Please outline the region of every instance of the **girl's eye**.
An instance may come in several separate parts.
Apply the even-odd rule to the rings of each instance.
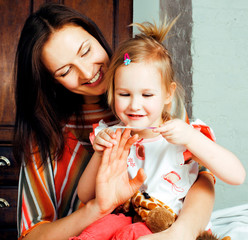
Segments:
[[[152,94],[143,94],[143,97],[152,97],[154,95]]]

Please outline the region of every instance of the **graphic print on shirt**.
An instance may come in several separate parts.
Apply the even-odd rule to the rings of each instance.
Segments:
[[[172,171],[164,175],[162,175],[162,178],[166,181],[172,185],[172,191],[181,192],[185,191],[184,190],[183,188],[177,186],[176,183],[177,182],[181,180],[181,178],[179,174],[174,171]]]
[[[141,143],[143,139],[142,137],[141,139],[137,141],[138,142],[133,145],[135,145],[136,153],[137,158],[141,160],[145,160],[145,148]]]
[[[136,165],[133,158],[129,157],[127,163],[128,166],[131,167],[135,167]]]

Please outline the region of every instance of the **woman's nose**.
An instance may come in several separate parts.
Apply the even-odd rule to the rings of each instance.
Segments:
[[[84,79],[88,79],[89,80],[93,78],[94,77],[93,74],[94,76],[93,69],[93,64],[89,63],[84,63],[86,64],[79,63],[78,65],[78,69],[80,77],[80,78]]]

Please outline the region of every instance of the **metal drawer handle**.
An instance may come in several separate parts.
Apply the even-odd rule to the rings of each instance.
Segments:
[[[0,208],[9,207],[10,207],[10,205],[7,200],[6,200],[2,198],[0,198]]]
[[[11,163],[8,158],[4,157],[5,156],[0,156],[0,167],[10,166],[11,164]]]

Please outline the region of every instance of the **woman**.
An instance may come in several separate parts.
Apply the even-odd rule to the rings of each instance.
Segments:
[[[18,46],[16,61],[16,99],[15,158],[22,163],[19,184],[18,211],[18,230],[20,238],[29,239],[65,239],[78,234],[86,227],[96,220],[110,213],[115,207],[124,202],[137,190],[146,177],[142,171],[134,180],[129,180],[125,167],[114,169],[116,160],[124,161],[129,147],[133,142],[132,138],[128,140],[128,132],[120,138],[119,146],[105,151],[101,166],[97,176],[96,198],[82,206],[78,200],[76,193],[77,183],[92,154],[92,150],[88,138],[92,124],[102,119],[109,124],[116,124],[116,119],[105,103],[105,83],[103,77],[108,65],[111,51],[98,29],[92,21],[79,13],[63,5],[46,4],[28,18],[22,31]],[[207,224],[212,210],[214,197],[213,180],[207,175],[202,175],[190,190],[181,213],[176,222],[167,232],[147,236],[143,239],[176,239],[194,239]],[[116,170],[115,177],[110,179],[111,173]]]

